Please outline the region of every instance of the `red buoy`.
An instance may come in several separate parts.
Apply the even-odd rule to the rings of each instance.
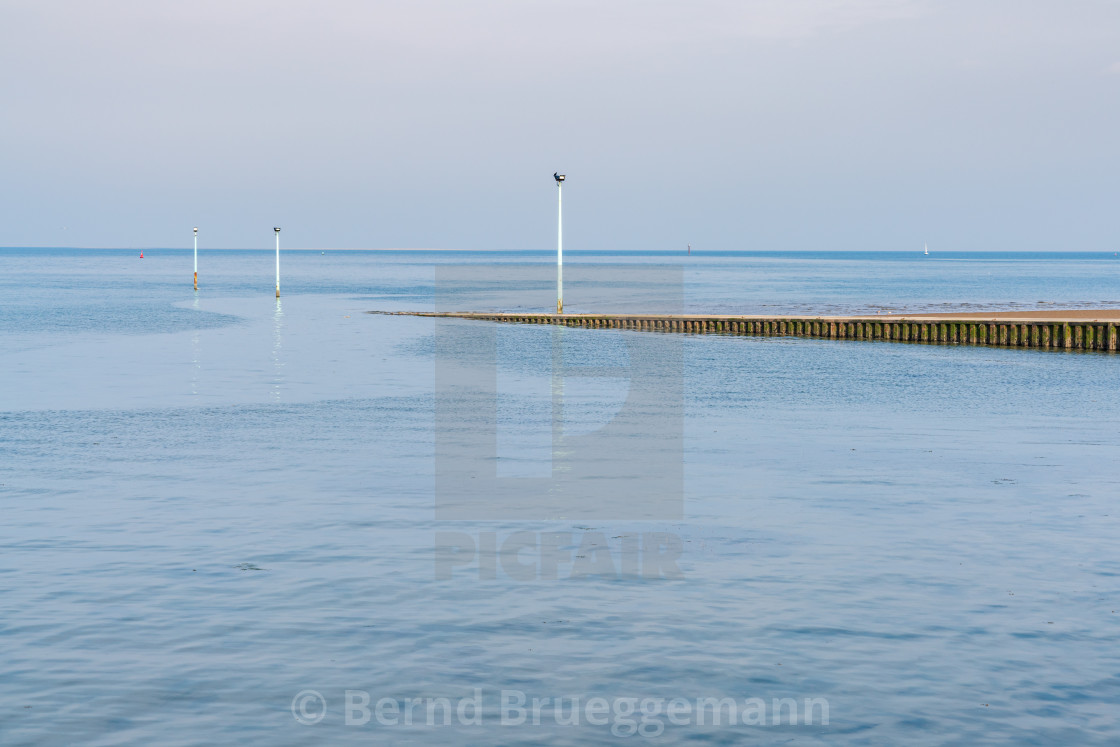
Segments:
[[[140,256],[140,258],[144,258],[143,251],[141,251]]]

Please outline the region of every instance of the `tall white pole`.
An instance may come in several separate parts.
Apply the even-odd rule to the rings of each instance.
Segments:
[[[196,292],[198,288],[197,279],[198,272],[197,267],[197,236],[198,230],[196,226],[194,229],[194,289]]]
[[[558,244],[557,267],[557,314],[563,314],[563,308],[562,251],[562,181],[558,181]]]
[[[276,298],[280,298],[280,245],[279,238],[281,229],[277,227],[274,228],[276,239]]]

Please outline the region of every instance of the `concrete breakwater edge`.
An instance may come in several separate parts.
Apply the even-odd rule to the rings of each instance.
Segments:
[[[388,312],[372,311],[367,313],[449,318],[505,323],[556,325],[575,328],[628,330],[649,332],[807,338],[1007,347],[1059,351],[1086,351],[1117,352],[1120,310],[1079,310],[995,312],[874,316],[814,316],[583,314],[467,312]]]

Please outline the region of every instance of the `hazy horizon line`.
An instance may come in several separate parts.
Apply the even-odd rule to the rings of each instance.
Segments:
[[[282,247],[281,252],[305,251],[338,252],[428,252],[484,253],[510,253],[517,252],[552,255],[556,251],[552,249],[475,249],[453,248],[397,247]],[[703,249],[692,248],[691,254],[744,253],[821,253],[825,254],[872,253],[924,254],[918,249]],[[0,250],[56,250],[60,249],[86,251],[195,251],[191,246],[28,246],[0,246]],[[1117,250],[1099,249],[949,249],[930,252],[929,256],[940,254],[967,254],[978,253],[1019,254],[1066,253],[1106,254],[1110,251],[1117,255]],[[595,253],[640,254],[688,254],[689,250],[682,252],[678,249],[565,249],[565,254]],[[275,246],[245,247],[208,247],[199,247],[202,252],[227,251],[253,251],[276,252]]]

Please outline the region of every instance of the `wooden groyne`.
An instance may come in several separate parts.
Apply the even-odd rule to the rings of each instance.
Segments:
[[[1079,311],[1063,318],[1062,312],[1018,314],[1003,312],[986,315],[975,314],[852,317],[792,316],[580,314],[456,312],[396,312],[417,316],[458,318],[508,323],[555,325],[578,328],[628,330],[650,332],[807,338],[1007,347],[1048,350],[1117,351],[1120,312],[1110,310],[1097,313]]]

